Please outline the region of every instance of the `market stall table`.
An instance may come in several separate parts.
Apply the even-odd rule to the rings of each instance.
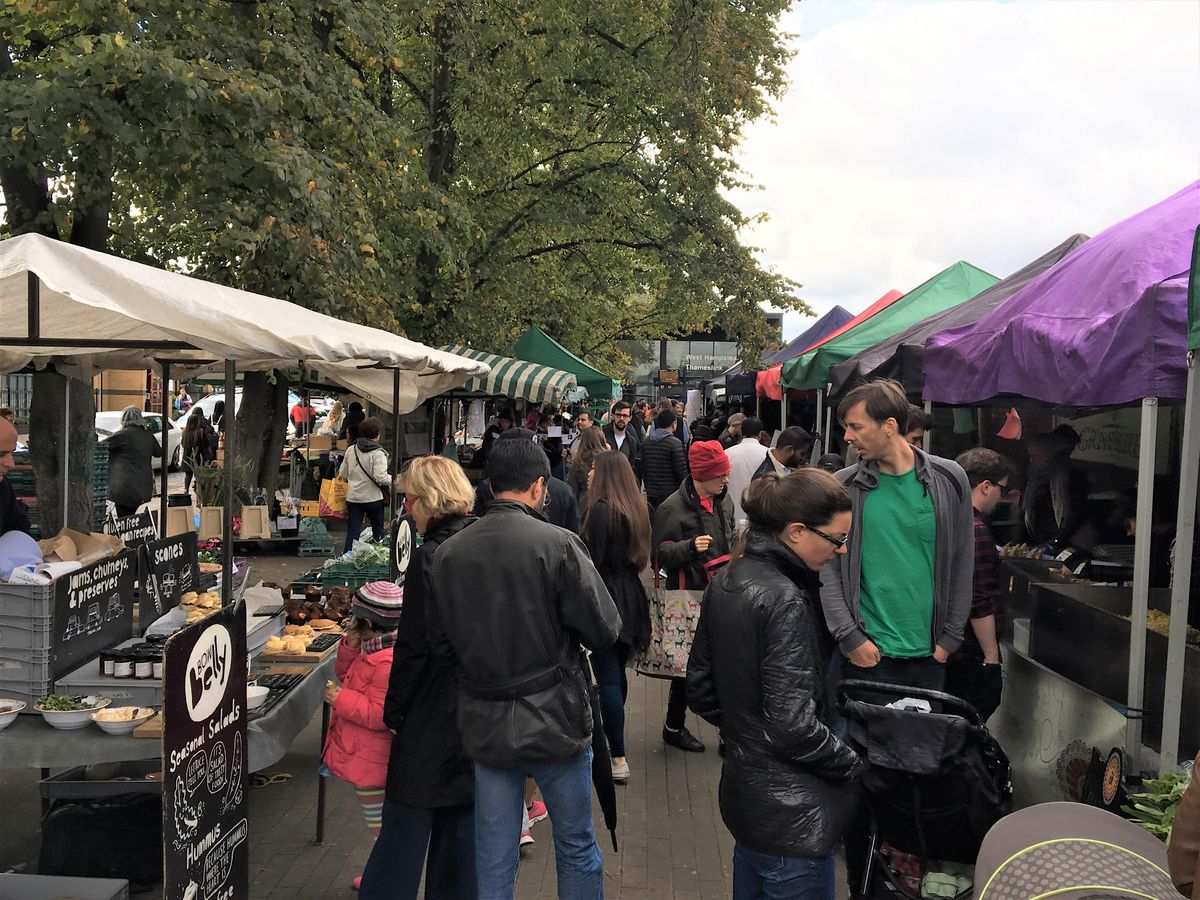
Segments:
[[[0,768],[61,768],[99,763],[156,758],[161,754],[161,742],[154,739],[107,735],[92,726],[74,731],[56,730],[44,722],[40,715],[21,715],[11,726],[0,732]],[[322,705],[326,679],[331,677],[335,658],[331,657],[319,665],[266,714],[248,722],[248,769],[252,772],[271,766],[283,758],[296,737]]]

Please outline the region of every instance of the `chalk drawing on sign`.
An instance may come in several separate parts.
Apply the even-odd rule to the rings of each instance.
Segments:
[[[120,618],[125,609],[118,594],[114,594],[109,598],[105,617],[105,621],[109,621]]]

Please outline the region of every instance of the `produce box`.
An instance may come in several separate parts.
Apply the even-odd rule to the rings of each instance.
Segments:
[[[344,586],[351,590],[356,590],[364,584],[375,581],[387,581],[389,576],[389,567],[387,563],[362,567],[358,567],[351,563],[336,563],[321,570],[320,579],[322,587]]]

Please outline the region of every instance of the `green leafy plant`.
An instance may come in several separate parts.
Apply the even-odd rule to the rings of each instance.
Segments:
[[[1121,808],[1134,822],[1165,842],[1169,841],[1176,812],[1190,780],[1190,774],[1186,772],[1172,772],[1161,778],[1145,780],[1142,785],[1143,791],[1129,794],[1130,804]]]

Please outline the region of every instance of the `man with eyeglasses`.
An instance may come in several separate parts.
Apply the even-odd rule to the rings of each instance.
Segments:
[[[965,471],[971,487],[971,499],[974,512],[974,563],[973,594],[969,622],[962,645],[951,656],[946,669],[946,691],[971,703],[985,722],[1000,705],[1002,689],[1000,648],[997,637],[997,626],[1003,597],[1001,563],[988,520],[1000,503],[1016,503],[1016,492],[1010,485],[1013,469],[1009,461],[997,452],[983,448],[974,448],[959,455],[955,460]]]
[[[837,412],[845,430],[844,440],[856,449],[859,462],[836,473],[853,499],[853,526],[845,554],[837,558],[820,591],[828,625],[846,660],[843,677],[938,690],[943,689],[946,660],[959,648],[971,605],[974,562],[974,534],[970,484],[958,463],[927,454],[905,441],[909,403],[899,383],[882,379],[862,385],[845,396]]]
[[[609,447],[622,453],[629,461],[639,485],[641,484],[641,468],[640,464],[641,448],[641,441],[636,430],[631,425],[633,416],[631,404],[623,400],[619,400],[613,405],[609,424],[605,425],[603,429]]]

